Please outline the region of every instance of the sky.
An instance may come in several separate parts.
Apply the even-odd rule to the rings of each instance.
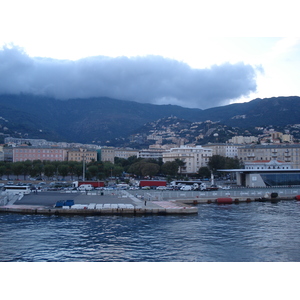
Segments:
[[[2,0],[0,4],[0,93],[30,93],[54,97],[58,99],[81,98],[105,96],[118,99],[157,104],[174,104],[186,107],[203,109],[238,102],[245,102],[253,99],[283,96],[300,96],[300,39],[297,35],[298,21],[296,1],[287,0],[283,3],[264,1],[239,1],[235,0],[223,1],[178,1],[152,0],[68,1]]]

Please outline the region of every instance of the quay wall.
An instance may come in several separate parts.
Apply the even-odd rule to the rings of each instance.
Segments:
[[[193,214],[198,213],[197,207],[193,207],[191,206],[187,207],[175,208],[149,208],[119,209],[106,208],[102,209],[71,209],[51,208],[41,207],[27,206],[29,207],[14,205],[12,206],[0,207],[0,212],[13,213],[31,214],[60,215],[144,215],[155,214],[159,215],[180,214]]]

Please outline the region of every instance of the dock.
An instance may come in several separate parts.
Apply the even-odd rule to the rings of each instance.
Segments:
[[[199,209],[195,206],[175,201],[152,201],[140,199],[125,191],[121,193],[102,196],[96,193],[70,193],[48,192],[40,192],[36,194],[32,194],[21,197],[14,197],[4,205],[0,207],[0,212],[31,214],[62,215],[143,215],[155,214],[159,215],[176,214],[197,214]],[[74,199],[74,205],[70,206],[55,207],[55,203],[58,201],[64,201]]]
[[[285,191],[278,190],[276,198],[271,198],[272,193],[267,193],[264,191],[255,191],[250,189],[239,192],[236,191],[212,193],[194,192],[185,193],[177,192],[172,193],[166,192],[142,192],[142,191],[131,193],[125,190],[110,192],[106,193],[93,191],[89,192],[61,192],[43,191],[23,196],[20,195],[0,196],[0,212],[31,214],[62,215],[145,215],[194,214],[198,214],[198,204],[230,204],[249,203],[255,201],[264,202],[268,201],[272,202],[276,202],[284,200],[295,200],[296,196],[300,194],[300,190],[296,189],[288,189]],[[64,205],[60,207],[56,207],[57,202],[67,202],[71,201],[75,204],[70,206]]]

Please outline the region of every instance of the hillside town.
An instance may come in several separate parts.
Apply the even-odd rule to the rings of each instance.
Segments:
[[[275,130],[272,126],[255,128],[258,134],[254,136],[248,131],[243,131],[244,135],[238,135],[242,131],[237,128],[226,128],[231,133],[231,137],[226,140],[220,138],[225,131],[223,126],[215,122],[210,121],[193,123],[180,120],[173,116],[147,124],[145,132],[131,136],[132,143],[142,139],[148,141],[148,148],[138,149],[134,147],[117,147],[101,146],[93,144],[68,143],[64,142],[51,142],[43,139],[15,138],[10,136],[4,137],[4,144],[0,145],[0,161],[17,162],[29,160],[66,161],[88,162],[97,161],[114,163],[116,158],[128,159],[133,156],[146,159],[161,159],[164,163],[178,159],[182,160],[185,164],[181,169],[181,174],[195,174],[202,167],[206,167],[210,157],[214,155],[238,159],[242,165],[249,163],[276,160],[290,164],[291,168],[296,169],[300,168],[300,145],[294,135],[299,133],[300,124],[296,124],[281,132]],[[214,137],[209,142],[205,143],[207,136]]]

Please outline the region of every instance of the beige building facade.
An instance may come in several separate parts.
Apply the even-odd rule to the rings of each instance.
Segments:
[[[174,161],[178,159],[182,160],[185,164],[185,166],[181,168],[181,174],[193,174],[197,173],[200,168],[207,166],[209,159],[212,155],[212,149],[202,147],[202,146],[189,147],[187,146],[182,146],[178,148],[173,148],[163,153],[163,162]]]
[[[238,147],[241,147],[241,145],[239,145],[228,143],[218,143],[214,144],[211,144],[203,145],[203,148],[208,148],[212,150],[212,154],[214,155],[218,155],[226,157],[235,158],[239,157],[238,156]]]
[[[114,163],[115,152],[115,148],[111,147],[104,147],[106,148],[101,148],[101,161],[105,162],[109,162]]]
[[[84,160],[87,163],[94,161],[97,161],[97,151],[93,150],[81,149],[72,149],[68,150],[68,161],[72,161],[81,162]]]
[[[290,164],[292,169],[300,169],[300,144],[280,144],[278,145],[251,145],[240,147],[238,150],[238,158],[245,164],[252,161],[263,161],[278,160]]]

